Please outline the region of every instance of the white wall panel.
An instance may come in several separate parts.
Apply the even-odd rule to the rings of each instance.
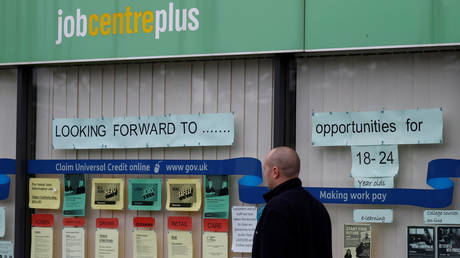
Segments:
[[[16,131],[17,87],[17,73],[16,69],[0,69],[0,133],[1,131],[0,140],[0,158],[5,158],[16,159]],[[15,203],[15,175],[8,175],[10,178],[10,188],[9,197],[5,200],[0,200],[0,207],[5,207],[5,217],[6,221],[5,226],[5,236],[0,240],[7,241],[14,241]]]
[[[45,68],[37,69],[39,82],[38,89],[39,100],[37,134],[37,157],[44,159],[172,159],[223,159],[235,157],[248,156],[263,159],[272,146],[273,88],[272,63],[270,59],[247,60],[155,63]],[[231,147],[191,147],[124,150],[51,150],[51,128],[52,118],[75,117],[102,117],[177,114],[235,112],[235,144]],[[132,257],[132,217],[137,216],[153,216],[156,221],[155,229],[158,236],[158,257],[167,257],[167,216],[180,215],[192,216],[193,228],[194,257],[201,257],[202,209],[198,212],[170,212],[165,210],[166,193],[163,188],[163,200],[162,211],[143,212],[127,211],[127,200],[123,211],[104,211],[92,210],[89,206],[89,197],[86,211],[87,227],[87,257],[94,257],[95,218],[100,217],[117,217],[120,222],[120,257]],[[231,176],[230,183],[231,205],[243,205],[238,198],[237,180],[240,176]],[[109,177],[122,177],[126,181],[131,177],[147,177],[167,179],[176,177],[189,178],[202,176],[163,176],[159,175],[139,176],[114,175]],[[60,210],[51,212],[56,216],[56,238],[62,229],[62,219]],[[249,257],[248,254],[231,253],[231,228],[229,229],[229,257]],[[88,176],[88,191],[91,191],[91,178],[99,175]],[[60,257],[60,247],[55,247],[55,257]]]
[[[425,184],[428,161],[439,158],[460,158],[460,137],[457,136],[460,129],[460,52],[440,52],[433,53],[399,54],[331,57],[314,57],[298,59],[297,95],[297,141],[296,145],[302,161],[301,176],[304,186],[343,187],[353,187],[353,182],[350,176],[351,166],[350,147],[311,147],[311,112],[344,111],[368,111],[387,109],[443,108],[444,114],[444,143],[436,145],[399,145],[400,170],[395,182],[395,187],[406,188],[431,188]],[[343,257],[343,223],[353,223],[352,212],[354,208],[392,208],[394,212],[394,223],[373,226],[373,258],[406,257],[406,226],[423,224],[423,208],[408,206],[346,205],[326,205],[330,213],[333,225],[333,257]],[[460,209],[459,187],[460,179],[454,179],[456,184],[453,203],[448,209]]]

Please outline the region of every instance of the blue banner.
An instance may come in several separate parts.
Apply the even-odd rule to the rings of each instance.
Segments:
[[[16,174],[16,161],[15,159],[11,159],[1,158],[0,161],[0,174]]]
[[[35,160],[29,161],[29,173],[36,174],[60,174],[75,173],[98,174],[169,174],[192,175],[246,175],[239,180],[239,197],[242,202],[255,204],[264,203],[263,194],[268,191],[267,187],[258,186],[262,183],[262,169],[260,161],[254,158],[237,158],[224,160]],[[438,159],[430,162],[428,166],[427,184],[435,189],[430,190],[424,189],[387,189],[305,187],[308,191],[323,203],[348,204],[373,204],[396,205],[410,205],[431,208],[441,208],[451,205],[454,184],[448,177],[460,177],[460,160]]]

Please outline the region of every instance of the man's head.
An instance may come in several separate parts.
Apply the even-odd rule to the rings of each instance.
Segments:
[[[280,184],[290,179],[298,177],[300,169],[300,160],[295,150],[289,147],[283,147],[285,146],[272,149],[267,155],[264,161],[263,166],[264,173],[263,174],[265,180],[266,180],[269,190],[271,190]]]

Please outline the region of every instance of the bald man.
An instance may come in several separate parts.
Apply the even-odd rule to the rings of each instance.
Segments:
[[[263,163],[263,176],[268,186],[269,192],[263,195],[267,203],[262,213],[254,234],[252,254],[252,258],[332,258],[331,246],[331,224],[329,214],[323,205],[308,192],[303,189],[302,183],[298,177],[300,169],[300,160],[295,150],[288,147],[277,147],[269,152]]]

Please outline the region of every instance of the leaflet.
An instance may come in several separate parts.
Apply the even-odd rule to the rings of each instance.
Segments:
[[[86,192],[86,179],[84,174],[64,174],[64,191],[63,212],[63,216],[85,216]]]
[[[49,227],[32,227],[31,232],[31,258],[53,258],[53,228]]]
[[[15,257],[14,256],[14,245],[12,241],[0,241],[0,257],[11,258]]]
[[[67,227],[62,230],[62,258],[85,258],[85,229],[80,227],[76,228]]]
[[[60,182],[58,178],[30,178],[29,185],[29,208],[44,209],[59,209],[60,205]]]
[[[161,210],[161,189],[162,179],[136,179],[132,178],[127,182],[129,182],[128,191],[128,208],[131,210]]]
[[[371,258],[371,225],[367,224],[358,224],[354,225],[348,224],[344,224],[344,257],[350,258],[367,257]]]
[[[224,232],[205,232],[203,233],[203,237],[202,244],[203,242],[202,257],[205,258],[227,258],[228,256],[228,234]]]
[[[201,206],[201,183],[199,179],[168,179],[166,185],[167,183],[167,199],[166,206],[167,210],[174,211],[198,211]]]
[[[5,235],[5,226],[6,214],[5,216],[6,212],[5,207],[0,207],[0,237],[4,237]]]
[[[92,183],[92,192],[91,205],[93,209],[98,209],[119,210],[123,209],[123,205],[124,203],[123,199],[124,189],[124,184],[123,179],[119,178],[93,178]]]
[[[253,238],[254,233],[257,223],[257,207],[253,206],[233,206],[232,209],[232,252],[244,252],[248,253],[252,252]]]
[[[168,231],[168,257],[171,258],[193,258],[193,251],[192,232],[188,231],[178,231],[174,230],[172,231]]]
[[[95,249],[96,257],[99,258],[117,258],[118,256],[118,230],[114,229],[97,229],[96,232],[95,245]]]
[[[205,176],[205,197],[204,218],[219,218],[228,219],[229,211],[229,202],[228,175],[218,175],[216,176]]]
[[[138,230],[136,228],[133,232],[133,257],[136,258],[157,258],[157,241],[156,232],[152,230]]]

